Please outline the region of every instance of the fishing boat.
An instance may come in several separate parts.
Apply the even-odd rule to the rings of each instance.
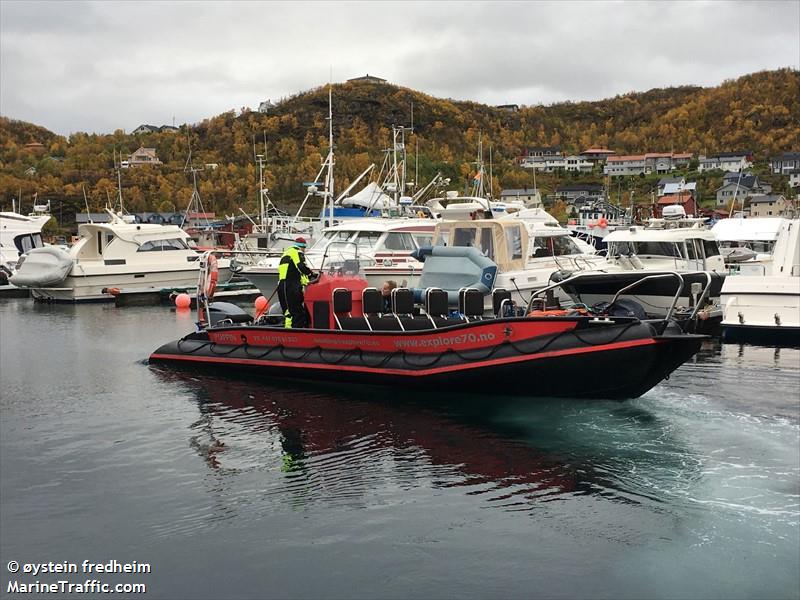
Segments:
[[[137,224],[132,217],[106,209],[111,222],[81,224],[78,229],[80,238],[68,251],[55,247],[36,248],[27,254],[10,280],[16,286],[30,289],[34,299],[59,302],[114,301],[116,292],[153,291],[172,287],[193,286],[197,283],[200,254],[190,246],[190,236],[177,225]],[[222,281],[229,277],[229,260],[221,258],[218,262],[216,276]]]
[[[775,244],[771,262],[763,266],[763,274],[738,274],[727,277],[721,291],[721,300],[723,308],[722,330],[724,340],[728,342],[750,342],[771,345],[800,346],[800,219],[782,219]]]
[[[624,399],[636,397],[646,392],[697,352],[704,337],[686,333],[670,319],[653,320],[566,311],[557,315],[538,315],[528,307],[518,316],[504,316],[510,297],[499,298],[498,316],[484,319],[483,294],[477,290],[462,290],[457,314],[451,313],[445,290],[427,289],[422,306],[415,306],[413,291],[401,287],[392,292],[391,312],[385,313],[381,293],[360,276],[344,273],[324,274],[307,288],[304,301],[312,322],[308,329],[284,328],[280,316],[264,316],[248,323],[248,315],[234,312],[212,318],[213,303],[201,305],[201,321],[210,325],[155,350],[149,362],[213,369],[222,373],[247,372],[274,378],[391,387],[396,390],[420,389],[503,395]],[[604,375],[589,382],[573,375],[583,372],[600,373]]]

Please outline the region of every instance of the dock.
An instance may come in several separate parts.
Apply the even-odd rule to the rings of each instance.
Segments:
[[[115,305],[119,307],[132,306],[143,306],[174,305],[174,299],[178,294],[185,293],[191,297],[191,306],[196,308],[196,300],[197,296],[195,288],[163,288],[158,290],[128,290],[122,289],[115,297]],[[237,302],[251,302],[263,293],[249,282],[233,282],[235,283],[219,284],[212,300],[218,301]]]

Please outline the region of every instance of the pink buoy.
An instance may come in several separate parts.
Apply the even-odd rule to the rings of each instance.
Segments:
[[[189,308],[191,305],[191,299],[188,293],[182,293],[177,295],[175,299],[175,303],[176,307],[182,309]]]
[[[256,318],[260,317],[263,313],[267,311],[269,307],[269,302],[265,296],[261,295],[255,299]]]

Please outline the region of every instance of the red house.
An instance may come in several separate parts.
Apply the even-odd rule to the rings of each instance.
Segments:
[[[690,192],[683,192],[678,194],[673,194],[659,197],[655,211],[655,217],[658,218],[662,217],[663,207],[670,205],[679,205],[683,207],[687,216],[697,216],[698,212],[697,205],[695,200]]]

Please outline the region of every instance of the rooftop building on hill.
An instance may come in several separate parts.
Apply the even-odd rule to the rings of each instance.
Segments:
[[[347,82],[359,82],[381,84],[386,83],[388,80],[367,74],[364,76],[348,79]]]

